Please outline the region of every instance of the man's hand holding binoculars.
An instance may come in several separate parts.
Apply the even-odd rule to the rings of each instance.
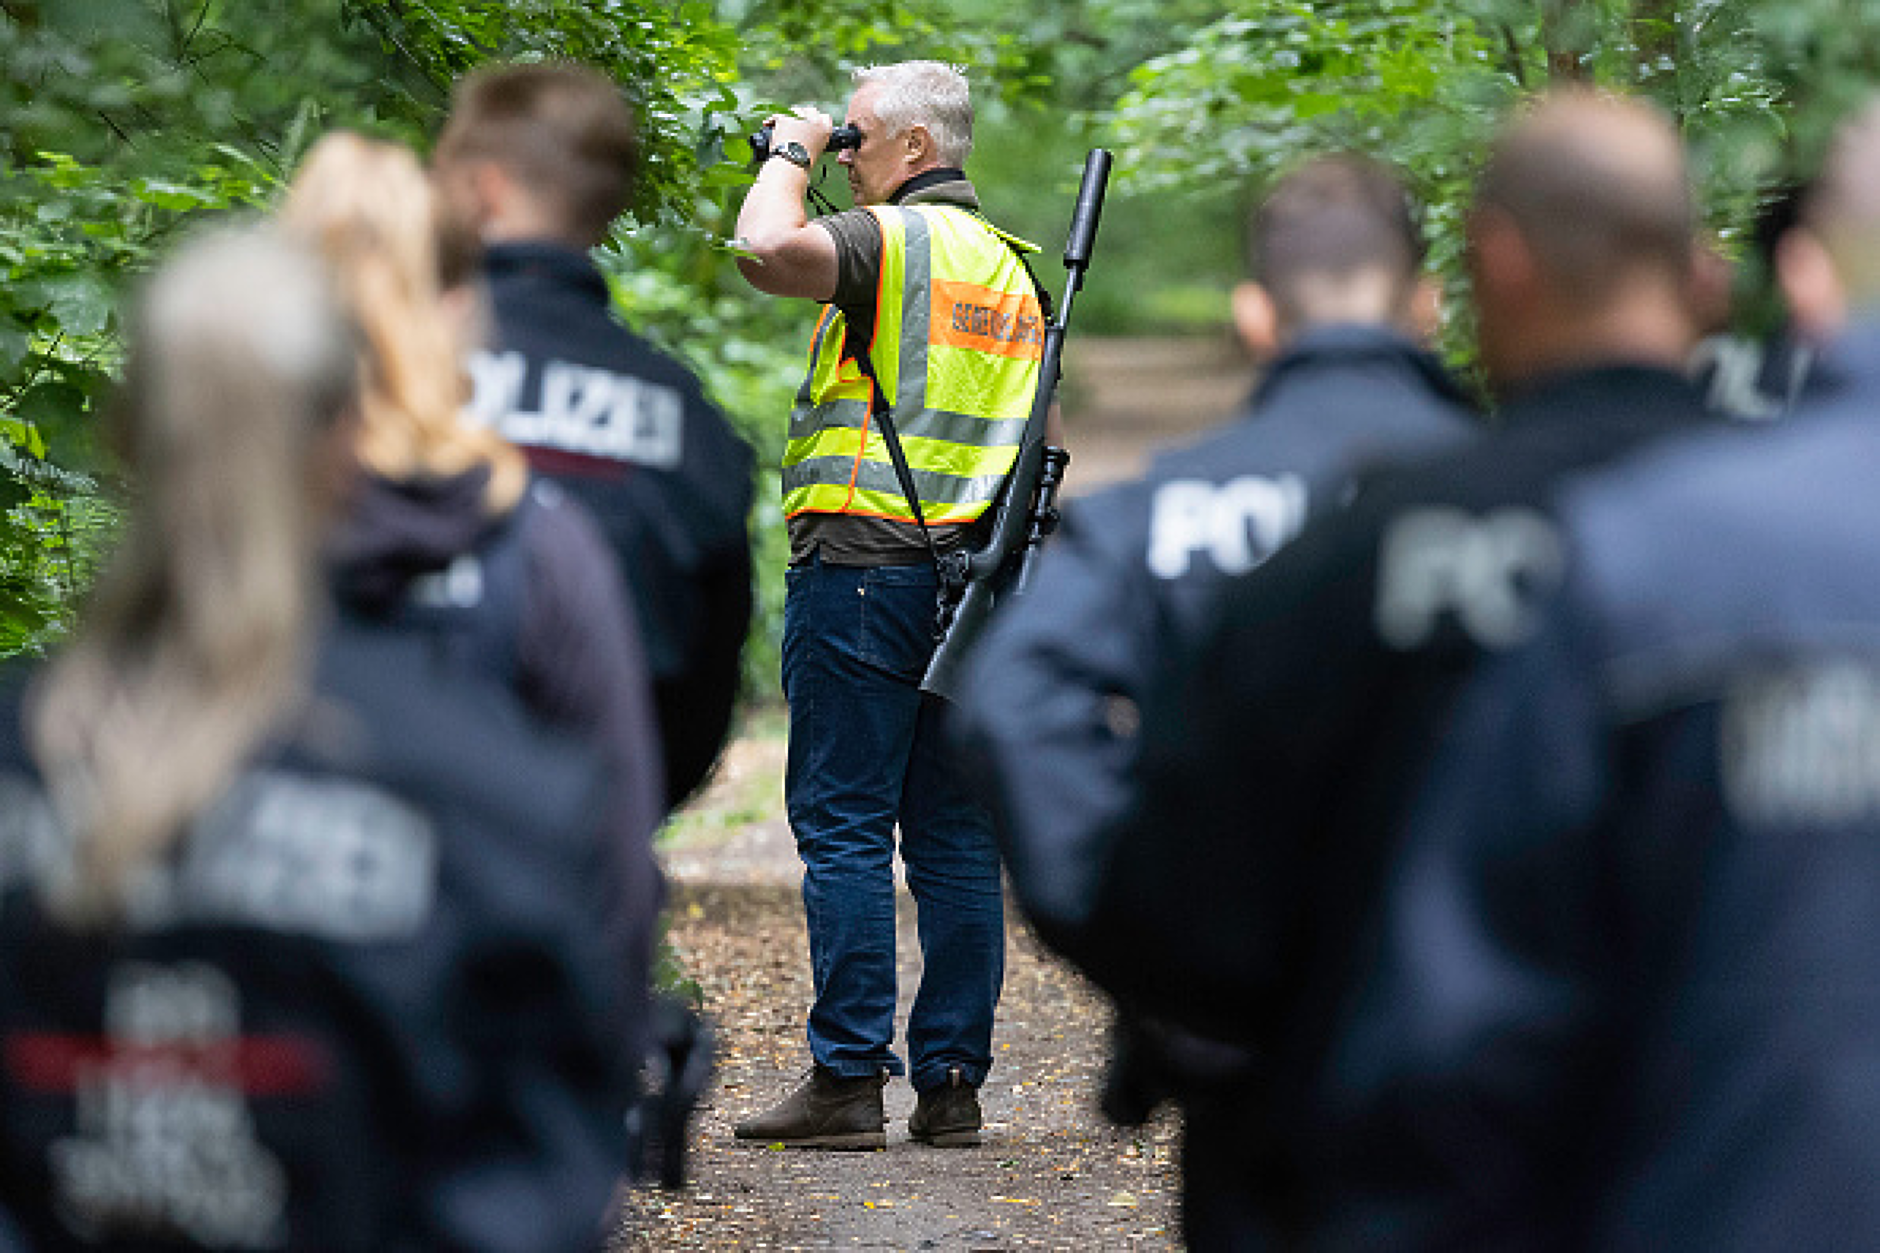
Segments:
[[[809,178],[817,159],[836,145],[835,135],[854,127],[836,128],[830,115],[807,105],[790,113],[772,115],[750,139],[757,175],[739,212],[734,246],[739,254],[739,269],[754,287],[769,294],[827,300],[833,293],[837,276],[837,258],[833,238],[824,230],[810,228],[804,204],[805,196],[827,205]],[[773,166],[793,165],[803,170],[804,178],[767,173]]]
[[[807,170],[823,153],[859,147],[861,138],[859,129],[852,125],[836,126],[830,116],[812,107],[804,106],[789,114],[772,115],[750,138],[754,161],[761,164],[778,155]]]

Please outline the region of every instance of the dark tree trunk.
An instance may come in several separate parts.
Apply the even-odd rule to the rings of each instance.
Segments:
[[[1591,72],[1586,60],[1587,43],[1593,18],[1592,5],[1585,0],[1543,0],[1542,36],[1546,52],[1549,80],[1556,85],[1591,82]]]

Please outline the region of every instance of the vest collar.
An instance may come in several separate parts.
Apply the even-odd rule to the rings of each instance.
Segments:
[[[979,206],[976,191],[961,169],[940,167],[917,174],[902,184],[887,200],[890,205],[929,203],[950,203],[977,210]]]

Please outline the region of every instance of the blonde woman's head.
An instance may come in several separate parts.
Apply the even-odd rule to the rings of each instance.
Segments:
[[[489,502],[493,510],[507,509],[521,494],[527,469],[521,454],[492,431],[464,423],[458,415],[467,397],[462,345],[440,295],[440,215],[432,184],[415,156],[405,147],[339,131],[317,142],[293,179],[280,217],[289,230],[313,245],[327,261],[364,335],[364,394],[359,452],[364,465],[390,478],[454,475],[486,466],[490,477]]]
[[[130,359],[113,415],[136,490],[124,537],[96,586],[75,635],[34,688],[28,721],[33,752],[77,847],[73,874],[59,906],[74,917],[95,921],[116,915],[133,878],[215,797],[303,691],[310,644],[322,620],[318,549],[357,398],[358,341],[317,257],[273,230],[250,229],[207,236],[184,247],[151,280],[132,320]]]

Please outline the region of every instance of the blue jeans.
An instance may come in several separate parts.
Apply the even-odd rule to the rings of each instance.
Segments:
[[[936,578],[930,565],[863,567],[826,565],[819,558],[788,571],[781,675],[790,715],[785,788],[788,814],[805,869],[803,884],[815,998],[807,1024],[813,1059],[840,1076],[906,1072],[892,1048],[896,999],[894,850],[897,823],[907,883],[915,902],[923,969],[907,1025],[913,1084],[920,1092],[944,1083],[952,1066],[976,1086],[990,1068],[992,1024],[1003,976],[1004,952],[1001,870],[989,815],[963,785],[941,739],[942,704],[917,688],[931,651]]]

